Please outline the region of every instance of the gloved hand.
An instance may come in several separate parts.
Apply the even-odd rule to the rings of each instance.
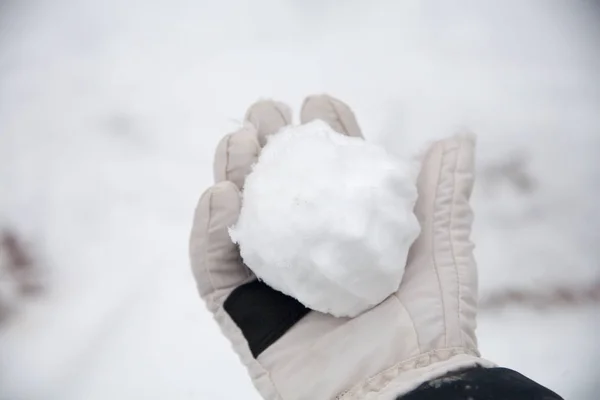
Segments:
[[[418,199],[415,210],[421,226],[421,234],[410,250],[404,277],[398,291],[374,308],[354,318],[337,318],[306,309],[295,300],[271,289],[257,279],[242,262],[237,248],[229,239],[228,228],[235,224],[241,207],[241,192],[244,180],[258,156],[266,137],[292,121],[288,106],[273,101],[260,101],[249,108],[244,127],[223,139],[218,147],[214,166],[216,184],[203,194],[196,210],[190,241],[191,263],[201,297],[247,368],[256,387],[266,400],[394,399],[425,382],[451,371],[477,365],[491,368],[493,364],[480,358],[475,334],[477,305],[477,274],[472,245],[469,239],[473,217],[469,201],[474,179],[474,140],[466,136],[457,136],[434,143],[424,158],[418,181]],[[362,136],[351,109],[340,101],[328,96],[311,96],[305,100],[301,113],[302,124],[315,119],[324,120],[340,133],[352,136]]]

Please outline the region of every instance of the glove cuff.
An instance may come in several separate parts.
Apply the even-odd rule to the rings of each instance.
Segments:
[[[386,400],[394,400],[418,387],[423,383],[442,376],[452,371],[477,366],[487,368],[496,367],[494,363],[480,358],[478,352],[473,349],[452,348],[431,351],[401,362],[342,393],[337,396],[335,400],[367,400],[371,399]]]

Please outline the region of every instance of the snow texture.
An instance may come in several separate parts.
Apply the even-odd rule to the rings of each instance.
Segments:
[[[417,195],[414,170],[411,163],[404,163],[388,154],[384,148],[359,138],[346,136],[336,132],[323,121],[317,120],[304,125],[287,127],[270,138],[253,170],[245,181],[242,210],[236,226],[230,230],[231,238],[240,245],[242,258],[258,277],[274,288],[297,299],[308,308],[340,317],[353,317],[378,304],[398,289],[403,275],[409,248],[418,235],[420,228],[413,210]]]
[[[34,243],[49,272],[45,296],[24,304],[0,330],[0,400],[259,399],[242,364],[198,297],[186,252],[190,225],[198,196],[211,184],[214,149],[223,136],[240,126],[229,119],[240,118],[259,95],[285,100],[297,110],[307,93],[329,92],[352,106],[369,141],[382,144],[393,153],[402,153],[424,141],[453,134],[456,125],[465,125],[478,135],[476,183],[472,198],[475,217],[474,233],[482,299],[510,290],[530,291],[562,285],[573,290],[599,279],[600,239],[600,159],[600,79],[600,4],[596,1],[532,0],[481,1],[387,0],[362,1],[232,0],[225,2],[186,0],[0,0],[0,221]],[[516,302],[503,311],[481,309],[477,332],[482,355],[550,387],[567,399],[596,400],[600,391],[598,374],[600,314],[598,303],[537,309]]]

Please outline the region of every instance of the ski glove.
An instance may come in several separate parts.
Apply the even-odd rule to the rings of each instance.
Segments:
[[[475,334],[477,305],[477,273],[470,236],[473,217],[469,202],[474,180],[474,140],[465,134],[434,142],[424,157],[418,180],[418,199],[414,209],[421,226],[421,234],[411,247],[403,279],[399,289],[379,305],[354,318],[339,318],[306,309],[296,300],[270,288],[256,278],[242,261],[238,249],[228,236],[228,228],[235,224],[239,214],[244,181],[267,138],[292,121],[290,109],[282,103],[261,100],[249,107],[243,128],[223,138],[218,146],[214,163],[215,184],[203,194],[196,209],[190,240],[191,263],[200,295],[246,367],[258,391],[268,400],[393,399],[451,371],[477,366],[492,367],[492,363],[480,358]],[[361,131],[350,108],[339,100],[322,95],[307,97],[301,109],[301,123],[321,118],[342,134],[361,137]]]

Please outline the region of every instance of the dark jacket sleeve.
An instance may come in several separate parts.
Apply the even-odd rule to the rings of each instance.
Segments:
[[[452,372],[444,376],[425,383],[413,391],[397,398],[397,400],[465,400],[469,399],[502,400],[564,400],[560,396],[521,374],[506,368],[486,368],[476,367],[458,371]]]

